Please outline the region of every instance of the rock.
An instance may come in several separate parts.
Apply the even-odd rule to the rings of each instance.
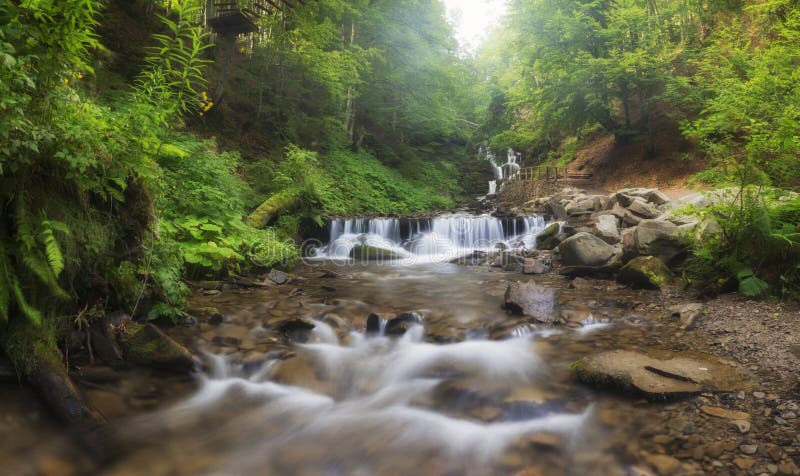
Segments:
[[[638,197],[656,205],[664,205],[672,200],[665,194],[657,189],[637,188],[627,188],[618,191],[617,193],[623,194],[630,197]]]
[[[589,267],[603,266],[611,261],[615,254],[615,249],[610,245],[601,239],[589,233],[582,232],[574,235],[563,241],[558,247],[564,264],[568,266]]]
[[[740,434],[745,434],[749,432],[751,428],[751,423],[747,420],[731,420],[731,425],[738,430]]]
[[[748,458],[738,457],[733,459],[733,464],[741,470],[747,470],[751,468],[755,463],[754,459]]]
[[[748,413],[739,411],[731,410],[719,407],[705,405],[700,407],[700,411],[708,415],[709,415],[730,420],[749,420],[750,416]]]
[[[731,391],[746,380],[745,376],[712,356],[687,357],[678,353],[656,350],[651,350],[649,355],[643,352],[624,350],[614,350],[588,356],[574,363],[572,369],[577,378],[583,382],[598,387],[609,387],[642,395],[649,399],[659,399],[674,398],[699,393],[706,390],[717,391]]]
[[[668,455],[658,454],[644,453],[643,458],[648,465],[652,467],[659,476],[668,476],[676,474],[681,470],[681,462],[677,459]]]
[[[673,223],[663,220],[642,220],[633,232],[623,233],[623,248],[627,259],[642,255],[655,256],[667,264],[686,250],[686,245],[682,240],[678,227]]]
[[[561,227],[559,223],[556,222],[549,225],[536,236],[536,245],[537,249],[546,250],[551,250],[558,246],[560,242],[558,236]]]
[[[538,258],[526,258],[524,261],[522,270],[523,274],[544,274],[548,272],[551,267],[550,260],[540,257]]]
[[[659,215],[659,211],[654,207],[641,198],[635,198],[628,207],[628,211],[629,210],[638,216],[647,219],[653,219]]]
[[[280,285],[286,284],[289,279],[288,274],[279,270],[273,269],[268,273],[267,278],[274,283]]]
[[[293,341],[304,342],[308,340],[308,335],[317,325],[311,320],[300,318],[290,318],[280,322],[275,325],[275,329]]]
[[[372,312],[367,318],[366,325],[366,335],[377,335],[381,334],[381,332],[385,325],[385,319],[381,316]]]
[[[349,254],[349,258],[361,261],[372,261],[395,260],[403,258],[399,254],[394,251],[365,244],[361,244],[353,247]]]
[[[747,455],[751,455],[755,454],[758,449],[757,445],[748,444],[744,444],[739,446],[739,450],[743,453]]]
[[[385,328],[385,334],[392,336],[399,336],[404,334],[408,329],[414,325],[421,325],[423,321],[423,317],[419,314],[415,312],[406,312],[408,313],[403,313],[392,319],[387,322]]]
[[[678,318],[680,323],[680,328],[684,330],[689,330],[693,328],[700,316],[704,315],[705,307],[702,303],[686,303],[688,304],[683,304],[672,306],[668,308],[669,312],[668,317]]]
[[[629,195],[622,191],[617,191],[612,197],[612,202],[626,208],[633,202],[636,197],[631,195]]]
[[[194,368],[195,362],[191,353],[183,346],[175,341],[151,323],[142,324],[131,321],[127,325],[120,338],[120,343],[126,360],[137,364],[156,367],[168,370],[187,372]]]
[[[595,218],[595,222],[593,226],[592,233],[600,238],[607,243],[613,245],[621,242],[621,238],[618,226],[618,219],[612,215],[599,215]]]
[[[617,278],[619,282],[631,286],[632,288],[659,289],[664,285],[672,281],[673,275],[669,269],[659,258],[652,256],[640,256],[629,261],[626,265],[621,268]]]
[[[556,290],[551,288],[544,287],[531,282],[524,283],[520,282],[511,282],[507,288],[504,299],[504,308],[515,314],[529,316],[541,322],[549,323],[555,321],[557,317],[554,311],[556,299]]]
[[[797,465],[790,461],[785,462],[778,465],[778,474],[783,475],[791,475],[793,476],[800,475],[800,469]]]

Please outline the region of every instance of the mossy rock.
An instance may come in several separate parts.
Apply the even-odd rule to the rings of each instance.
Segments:
[[[351,250],[348,257],[361,261],[371,261],[394,260],[403,258],[397,253],[391,250],[376,247],[368,245],[356,245]]]
[[[551,250],[555,248],[559,245],[560,241],[557,236],[560,231],[560,224],[556,222],[549,225],[541,232],[536,237],[536,243],[537,249],[546,250]]]
[[[659,289],[663,286],[668,284],[673,280],[673,275],[668,267],[658,258],[654,256],[642,256],[633,259],[621,268],[617,278],[619,282],[630,286],[634,288],[647,289]]]
[[[192,355],[185,347],[178,343],[152,324],[142,324],[131,321],[127,323],[121,341],[126,360],[132,363],[181,372],[187,372],[193,369],[195,361]]]

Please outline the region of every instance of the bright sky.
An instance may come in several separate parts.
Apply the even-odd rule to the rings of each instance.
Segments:
[[[455,27],[457,38],[463,50],[474,52],[483,41],[488,30],[505,14],[507,7],[507,0],[443,0],[447,8],[448,16]]]

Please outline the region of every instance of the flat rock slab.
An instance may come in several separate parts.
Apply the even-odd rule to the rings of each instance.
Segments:
[[[556,300],[556,289],[538,285],[532,282],[514,282],[509,284],[504,297],[504,308],[514,314],[531,317],[541,322],[548,323],[553,322],[559,318],[554,311]]]
[[[648,353],[625,350],[613,350],[585,357],[573,364],[573,371],[578,379],[592,386],[617,389],[629,393],[640,395],[652,400],[678,398],[707,391],[732,391],[748,387],[748,379],[746,375],[720,359],[709,355],[688,355],[665,351],[655,351]]]

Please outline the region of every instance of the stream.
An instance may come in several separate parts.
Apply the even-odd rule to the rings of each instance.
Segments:
[[[297,268],[289,284],[252,289],[196,290],[190,306],[200,318],[197,326],[172,328],[170,335],[204,354],[205,369],[190,379],[131,369],[104,380],[98,377],[86,390],[90,400],[113,421],[124,449],[110,464],[89,472],[114,475],[263,474],[341,475],[411,474],[625,475],[636,463],[641,437],[674,420],[675,404],[647,404],[591,390],[575,382],[568,368],[576,359],[598,350],[666,345],[673,329],[663,323],[658,292],[629,290],[611,281],[569,280],[552,273],[533,278],[489,266],[461,266],[448,261],[473,249],[526,248],[545,222],[537,217],[503,222],[491,217],[451,216],[403,224],[394,219],[346,220],[332,223],[330,244]],[[53,459],[63,465],[70,442],[38,417],[36,426],[17,425],[20,437],[50,441],[26,452],[6,438],[14,428],[8,421],[0,425],[0,458],[24,475],[25,461],[39,460],[39,469]],[[565,326],[544,326],[501,309],[508,282],[531,279],[543,287],[542,302],[568,321]],[[353,246],[364,243],[389,247],[403,256],[387,262],[354,263],[345,259]],[[10,405],[26,405],[19,388],[2,410],[4,415],[36,413],[36,408],[8,410]],[[687,336],[673,350],[703,348],[701,337]],[[391,319],[399,315],[402,325],[393,327]],[[85,467],[73,461],[77,473]]]

